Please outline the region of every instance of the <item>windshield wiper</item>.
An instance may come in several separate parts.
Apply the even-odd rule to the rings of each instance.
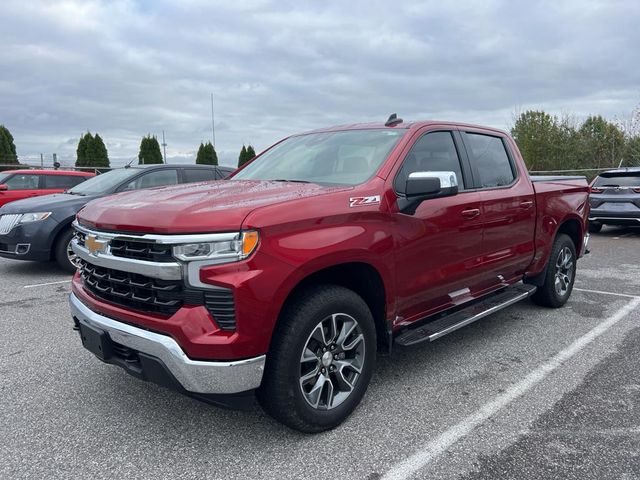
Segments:
[[[312,183],[312,182],[304,180],[290,179],[274,179],[270,181],[278,182],[282,182],[301,183]]]

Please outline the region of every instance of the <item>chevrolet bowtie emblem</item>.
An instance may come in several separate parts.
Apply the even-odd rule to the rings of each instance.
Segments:
[[[100,240],[94,235],[88,235],[85,240],[85,245],[91,255],[96,255],[100,253],[105,253],[108,242],[107,240]]]

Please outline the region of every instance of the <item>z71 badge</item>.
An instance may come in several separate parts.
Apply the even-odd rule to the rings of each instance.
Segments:
[[[362,206],[375,205],[380,204],[380,195],[371,196],[353,197],[350,198],[350,207],[357,207]]]

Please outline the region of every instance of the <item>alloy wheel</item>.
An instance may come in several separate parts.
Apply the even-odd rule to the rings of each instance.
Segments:
[[[557,294],[562,297],[566,295],[570,288],[573,279],[575,268],[575,264],[572,252],[570,248],[566,246],[560,250],[556,262],[556,269],[554,285]]]
[[[300,375],[299,382],[304,398],[311,407],[321,410],[329,410],[338,406],[346,400],[354,390],[363,368],[365,357],[365,346],[364,335],[356,319],[346,313],[335,313],[325,318],[315,327],[305,343],[300,360]]]

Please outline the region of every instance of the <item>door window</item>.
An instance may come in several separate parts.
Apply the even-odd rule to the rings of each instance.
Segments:
[[[396,191],[403,191],[407,179],[410,173],[419,172],[439,172],[446,171],[455,173],[457,177],[460,190],[464,188],[464,181],[460,161],[454,141],[451,132],[445,131],[426,133],[415,143],[407,155],[401,168],[399,173],[396,177],[394,184]]]
[[[177,170],[173,169],[165,169],[147,173],[127,184],[125,190],[131,190],[170,185],[174,185],[178,183]]]
[[[63,175],[44,175],[45,185],[44,189],[65,189],[70,188],[82,182],[86,177],[79,176]]]
[[[215,180],[215,169],[208,169],[202,168],[200,169],[187,169],[183,170],[186,183],[196,182],[207,181]]]
[[[39,189],[40,176],[31,174],[15,174],[10,178],[6,180],[5,184],[8,188],[8,190],[35,190]]]
[[[471,133],[466,133],[465,138],[465,143],[469,155],[478,172],[480,181],[480,187],[485,188],[498,187],[510,185],[516,179],[515,170],[509,157],[502,139],[498,137],[481,134]]]

